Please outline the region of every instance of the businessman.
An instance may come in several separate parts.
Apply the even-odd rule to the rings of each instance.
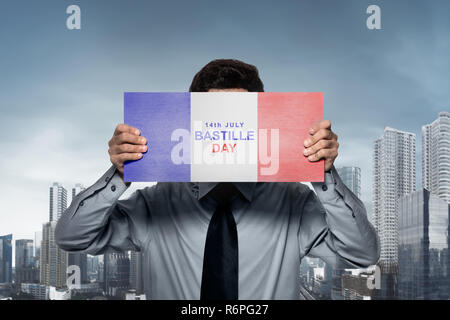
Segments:
[[[362,268],[376,263],[379,257],[379,246],[376,232],[367,219],[365,206],[342,182],[333,165],[338,153],[337,135],[331,131],[331,121],[325,120],[314,125],[307,140],[297,142],[299,150],[311,161],[325,160],[325,182],[312,183],[314,191],[300,183],[160,183],[137,191],[127,200],[117,200],[130,185],[123,180],[124,162],[152,156],[152,142],[141,136],[139,129],[123,124],[118,125],[109,143],[109,155],[113,166],[92,186],[79,194],[59,219],[56,229],[56,241],[63,250],[97,255],[112,251],[136,250],[144,253],[144,276],[148,284],[144,292],[152,299],[198,299],[211,300],[260,299],[298,299],[300,295],[300,262],[304,256],[318,257],[335,267]],[[196,74],[190,87],[190,92],[236,91],[263,92],[264,88],[256,67],[237,60],[220,59],[210,62]]]

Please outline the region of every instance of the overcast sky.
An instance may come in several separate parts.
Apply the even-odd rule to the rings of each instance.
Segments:
[[[31,238],[48,218],[49,186],[55,181],[63,183],[68,190],[77,182],[90,186],[110,165],[107,152],[107,143],[116,124],[123,122],[123,91],[187,91],[193,76],[203,65],[215,58],[237,58],[256,65],[259,69],[267,91],[324,91],[325,117],[330,119],[341,143],[340,155],[335,165],[359,166],[362,170],[362,198],[369,208],[371,203],[372,145],[374,139],[382,135],[385,125],[416,133],[418,153],[417,164],[418,188],[420,184],[421,126],[437,118],[438,112],[450,109],[450,39],[450,1],[420,1],[407,0],[375,1],[354,0],[326,1],[243,1],[139,1],[135,0],[43,1],[3,0],[0,12],[0,132],[1,166],[0,193],[0,235],[13,233],[15,239]],[[66,27],[66,7],[77,3],[82,9],[82,30],[70,32]],[[379,4],[382,11],[382,30],[372,32],[366,28],[366,9],[371,4]]]

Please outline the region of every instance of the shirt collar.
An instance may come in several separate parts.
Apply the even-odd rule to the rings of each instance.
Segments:
[[[251,202],[256,184],[256,182],[233,182],[234,186],[240,191],[247,201]],[[202,183],[196,182],[198,183],[193,183],[195,189],[199,188],[198,189],[198,197],[199,201],[201,199],[213,189],[217,184],[216,182],[200,182]]]

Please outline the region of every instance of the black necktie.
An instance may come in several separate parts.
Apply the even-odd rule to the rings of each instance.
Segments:
[[[230,201],[234,195],[240,193],[232,183],[219,183],[214,189],[210,191],[209,195],[215,199],[218,204],[210,222],[207,233],[204,255],[200,300],[238,300],[238,241],[236,224],[230,208]]]

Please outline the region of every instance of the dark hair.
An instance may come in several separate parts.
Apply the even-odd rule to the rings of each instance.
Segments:
[[[210,89],[229,89],[236,88],[245,89],[251,92],[264,92],[264,86],[259,76],[258,69],[254,66],[235,59],[218,59],[210,62],[201,69],[194,77],[189,90],[191,92],[206,92]]]

